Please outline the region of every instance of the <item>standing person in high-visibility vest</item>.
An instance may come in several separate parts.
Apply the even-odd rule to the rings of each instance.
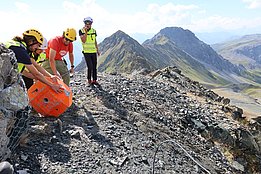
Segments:
[[[44,76],[49,77],[54,81],[56,81],[60,78],[57,76],[52,75],[48,72],[42,67],[41,68],[41,64],[46,58],[45,50],[47,49],[47,44],[48,46],[47,40],[45,37],[43,40],[43,44],[38,48],[34,51],[30,53],[31,60],[32,64],[36,67],[36,69],[44,75]],[[22,77],[25,83],[27,89],[28,89],[34,84],[34,80],[23,75],[22,76]],[[28,71],[25,67],[25,70],[23,71]]]
[[[79,35],[81,39],[83,48],[83,52],[87,66],[88,71],[87,72],[87,80],[89,84],[92,84],[99,85],[98,81],[97,83],[97,55],[99,56],[100,54],[96,38],[97,34],[95,29],[91,27],[93,20],[91,17],[85,17],[83,21],[85,25],[82,29],[79,30]],[[92,77],[92,81],[91,79]]]
[[[70,72],[73,74],[74,68],[74,59],[73,48],[73,44],[72,42],[76,40],[76,30],[73,28],[68,28],[64,31],[62,36],[57,36],[54,38],[49,40],[48,45],[46,52],[46,59],[47,60],[42,63],[42,67],[47,70],[50,74],[56,75],[63,79],[63,82],[68,86],[69,86],[70,80]],[[71,66],[71,67],[70,71],[69,71],[67,67],[67,64],[64,58],[64,57],[68,52],[69,54],[69,58]]]
[[[49,86],[56,92],[62,92],[63,88],[59,85],[52,82],[46,79],[44,75],[36,69],[36,67],[32,64],[30,56],[30,53],[34,52],[37,49],[43,44],[43,37],[41,33],[37,30],[33,29],[29,29],[23,33],[23,37],[15,36],[12,40],[5,43],[5,46],[13,51],[17,60],[18,66],[18,72],[29,78],[39,80]],[[25,67],[28,71],[24,71]]]

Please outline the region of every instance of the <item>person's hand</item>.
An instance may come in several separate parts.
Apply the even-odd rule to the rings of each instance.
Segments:
[[[58,78],[62,79],[62,77],[59,72],[55,73],[54,74],[54,75],[60,77]]]
[[[71,66],[70,73],[74,73],[74,68],[72,67]]]
[[[87,34],[87,30],[88,30],[86,26],[83,27],[83,28],[85,32],[84,34]]]
[[[56,93],[60,93],[64,91],[65,88],[61,85],[57,84],[53,84],[51,87]]]
[[[100,56],[100,51],[97,51],[97,55]]]
[[[55,75],[51,75],[51,77],[50,77],[53,82],[55,83],[59,82],[57,81],[62,79],[58,76],[56,75]]]

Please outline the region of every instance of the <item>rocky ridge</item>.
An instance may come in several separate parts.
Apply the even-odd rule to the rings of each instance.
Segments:
[[[25,147],[20,146],[12,156],[10,160],[17,170],[25,170],[29,173],[46,173],[50,174],[59,173],[170,173],[260,173],[260,149],[261,145],[260,134],[260,122],[254,122],[250,125],[242,124],[244,120],[243,110],[234,106],[229,105],[229,99],[224,98],[205,88],[200,84],[187,78],[175,67],[169,67],[144,76],[138,73],[130,75],[116,74],[99,74],[101,86],[87,86],[85,74],[76,73],[71,84],[74,94],[74,103],[59,119],[39,117],[35,114],[31,113],[29,137]]]

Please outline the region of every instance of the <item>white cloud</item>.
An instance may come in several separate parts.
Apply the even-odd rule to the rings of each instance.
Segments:
[[[260,8],[261,6],[261,0],[241,0],[247,4],[247,8],[252,9]]]
[[[192,12],[199,8],[195,5],[175,5],[171,3],[166,4],[161,6],[157,4],[150,4],[145,10],[141,12],[137,12],[133,14],[126,14],[118,13],[117,11],[113,12],[109,12],[106,8],[101,6],[94,0],[86,0],[81,3],[73,3],[73,1],[64,1],[62,6],[66,13],[59,17],[59,27],[64,28],[70,24],[70,26],[74,26],[77,30],[83,26],[83,18],[87,16],[91,16],[94,20],[93,27],[97,30],[98,38],[104,38],[109,36],[118,30],[122,30],[128,34],[141,33],[156,33],[161,29],[166,26],[177,26],[190,20],[190,16]],[[51,31],[46,32],[50,33]]]
[[[160,29],[173,26],[182,27],[190,30],[193,32],[207,32],[227,30],[233,30],[243,28],[254,28],[261,27],[261,17],[258,16],[250,20],[242,17],[235,18],[227,17],[220,15],[210,15],[211,13],[207,9],[203,9],[199,6],[191,4],[192,5],[181,5],[172,3],[168,3],[163,5],[155,4],[149,4],[144,10],[131,13],[119,13],[116,9],[113,13],[94,0],[85,0],[74,4],[75,1],[64,1],[59,8],[55,6],[49,7],[51,6],[38,7],[39,9],[33,8],[32,4],[20,3],[15,3],[13,10],[0,11],[0,16],[8,16],[8,18],[1,18],[1,23],[5,25],[0,27],[1,39],[7,40],[16,35],[22,34],[23,31],[32,27],[40,30],[47,39],[57,35],[61,35],[64,29],[68,27],[73,27],[77,30],[83,27],[83,21],[84,17],[91,16],[94,20],[93,27],[97,30],[98,36],[98,43],[118,30],[121,30],[130,35],[134,35],[136,33],[151,34],[155,34],[160,31]],[[260,4],[261,0],[257,1],[243,0],[249,4]],[[44,13],[36,13],[40,8]]]
[[[21,35],[26,29],[38,19],[33,19],[33,15],[30,14],[30,7],[28,4],[24,3],[17,2],[14,4],[14,8],[11,10],[4,11],[0,11],[1,20],[1,24],[0,33],[3,34],[3,38],[1,35],[1,39],[3,39],[3,41],[9,40],[10,39],[17,35]]]
[[[29,11],[29,7],[30,7],[28,4],[20,2],[15,2],[15,5],[17,9],[18,10],[24,13],[27,13]]]
[[[194,32],[207,32],[211,31],[215,32],[220,31],[233,31],[241,29],[243,30],[247,29],[249,30],[257,28],[258,26],[261,27],[261,18],[259,17],[251,19],[252,20],[241,18],[232,18],[220,16],[211,16],[206,18],[194,21],[194,22],[187,26],[190,29]]]
[[[93,9],[90,12],[87,10],[93,17],[95,21],[93,25],[97,28],[98,33],[101,33],[102,37],[111,35],[118,30],[122,30],[128,34],[141,33],[156,33],[161,29],[167,26],[178,26],[186,21],[190,21],[191,15],[194,11],[199,8],[195,5],[175,5],[171,3],[166,4],[162,6],[158,4],[150,4],[145,10],[141,12],[137,12],[133,14],[120,14],[115,11],[114,13],[110,13],[105,9],[92,1],[88,5],[88,7],[84,4],[80,4],[78,8],[82,9],[79,11],[87,11],[83,9]]]

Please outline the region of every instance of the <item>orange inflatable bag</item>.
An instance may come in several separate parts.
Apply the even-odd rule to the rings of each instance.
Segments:
[[[29,100],[30,104],[36,111],[44,116],[52,116],[57,117],[66,111],[67,108],[71,106],[72,102],[72,92],[70,88],[61,80],[58,80],[58,84],[62,85],[64,88],[63,92],[59,93],[57,93],[51,89],[51,87],[43,83],[38,80],[36,83],[29,88],[28,92]],[[49,82],[50,81],[52,79],[48,78]]]

